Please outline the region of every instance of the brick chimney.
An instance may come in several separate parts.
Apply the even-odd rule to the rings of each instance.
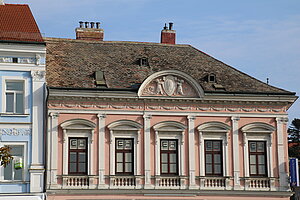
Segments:
[[[104,35],[104,30],[102,29],[100,29],[100,22],[84,22],[80,21],[79,24],[79,28],[77,28],[75,29],[76,33],[76,39],[83,40],[99,41],[103,41]]]
[[[164,28],[161,32],[161,43],[166,44],[175,44],[176,32],[175,30],[172,30],[173,23],[169,23],[169,27],[166,26],[166,23]]]

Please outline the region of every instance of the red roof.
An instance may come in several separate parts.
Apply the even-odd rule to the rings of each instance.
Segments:
[[[0,40],[13,41],[37,42],[44,42],[40,32],[35,20],[28,5],[12,4],[5,4],[0,6]]]

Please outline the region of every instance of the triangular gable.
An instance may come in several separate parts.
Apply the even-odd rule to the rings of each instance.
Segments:
[[[174,70],[167,70],[165,71],[161,71],[153,74],[146,79],[141,86],[138,92],[138,96],[143,97],[163,97],[184,98],[199,98],[203,97],[203,90],[201,86],[190,76],[182,72]]]

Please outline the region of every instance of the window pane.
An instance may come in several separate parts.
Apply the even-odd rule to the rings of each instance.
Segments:
[[[256,167],[256,165],[250,165],[250,174],[257,174]]]
[[[84,152],[79,152],[79,162],[86,162],[86,153]]]
[[[208,163],[212,163],[212,154],[206,154],[206,157],[205,162]]]
[[[16,94],[16,113],[24,113],[24,99],[23,94]]]
[[[220,154],[215,154],[214,157],[214,163],[221,163],[221,158]]]
[[[170,173],[177,173],[177,165],[175,164],[170,164]]]
[[[132,149],[132,140],[125,140],[125,149],[128,150]]]
[[[77,149],[77,139],[70,139],[70,149]]]
[[[259,165],[258,167],[259,173],[260,175],[264,175],[265,173],[265,165]]]
[[[24,147],[20,145],[12,145],[10,146],[11,148],[11,154],[14,156],[19,156],[23,157],[23,151]]]
[[[132,162],[132,153],[125,153],[125,162]]]
[[[213,150],[216,151],[220,151],[221,150],[220,143],[219,141],[214,141],[213,144]]]
[[[14,180],[22,180],[23,178],[23,169],[15,169],[14,172],[15,170],[14,174],[15,172],[14,176]]]
[[[117,153],[117,162],[123,162],[123,153]]]
[[[265,156],[263,155],[258,155],[258,164],[265,164]]]
[[[264,152],[264,142],[257,142],[257,152]]]
[[[86,172],[86,163],[80,163],[78,164],[79,166],[78,172]]]
[[[210,164],[206,164],[206,168],[205,169],[206,173],[207,173],[211,174],[212,172],[212,165]]]
[[[11,163],[7,165],[4,169],[4,180],[12,180],[12,161]]]
[[[70,162],[76,162],[77,160],[77,156],[76,152],[70,152],[70,156],[69,160],[70,158]]]
[[[132,163],[125,163],[125,172],[132,172]]]
[[[170,158],[170,163],[176,163],[177,162],[176,155],[178,154],[169,154]]]
[[[72,163],[68,164],[70,165],[70,172],[77,172],[77,170],[76,163]]]
[[[6,84],[6,90],[12,90],[19,91],[23,91],[23,82],[21,81],[7,81]]]
[[[117,149],[119,149],[120,150],[124,148],[124,141],[120,139],[118,139],[117,142]]]
[[[78,139],[78,149],[86,149],[86,140],[84,139]]]
[[[12,93],[6,93],[6,112],[14,112],[14,94]]]
[[[256,155],[250,155],[250,164],[256,164]]]
[[[163,163],[167,163],[168,161],[168,155],[164,153],[162,154],[161,155],[161,162]]]
[[[214,173],[219,174],[221,174],[221,165],[219,164],[215,164],[214,167]]]
[[[117,172],[123,172],[123,163],[117,163]]]
[[[168,173],[168,164],[162,164],[162,170],[161,168],[162,173]]]
[[[207,141],[205,142],[206,146],[205,144],[206,148],[206,151],[212,151],[212,141]]]
[[[256,152],[256,142],[249,142],[250,150],[250,152]]]
[[[168,150],[168,141],[162,140],[161,143],[161,150]]]
[[[176,141],[169,141],[169,150],[176,150]]]

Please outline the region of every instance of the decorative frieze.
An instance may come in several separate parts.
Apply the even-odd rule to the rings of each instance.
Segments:
[[[18,136],[20,135],[24,136],[31,135],[31,133],[32,129],[28,128],[0,128],[0,135]]]

